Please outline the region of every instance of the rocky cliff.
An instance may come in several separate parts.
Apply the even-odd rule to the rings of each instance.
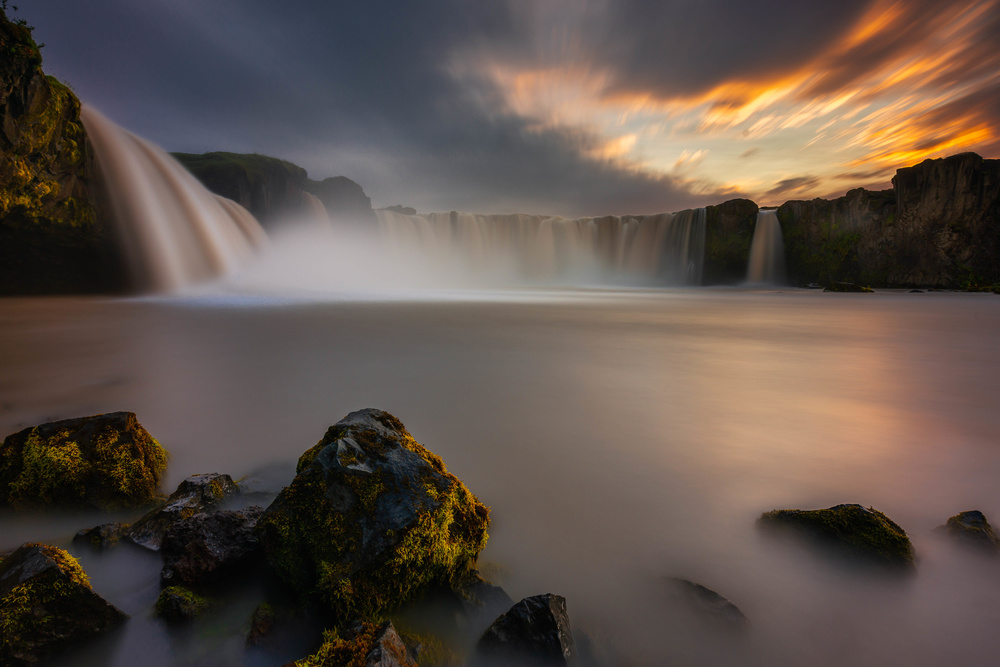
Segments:
[[[1000,283],[1000,160],[986,160],[972,152],[928,161],[896,171],[892,190],[872,192],[856,188],[837,200],[788,201],[777,210],[784,237],[789,274],[793,284],[840,281],[890,287],[922,286],[956,288],[975,288]]]
[[[95,205],[95,177],[89,149],[80,120],[80,102],[66,86],[42,73],[40,52],[31,35],[31,28],[22,21],[12,21],[0,10],[0,121],[0,294],[27,293],[78,293],[120,291],[126,288],[126,274],[107,218]]]
[[[702,284],[706,285],[739,283],[745,280],[747,273],[747,267],[753,233],[759,208],[757,204],[747,199],[736,199],[706,208],[706,234]]]
[[[306,170],[290,162],[264,155],[221,152],[211,152],[203,154],[173,153],[174,157],[190,171],[212,192],[234,200],[246,208],[267,228],[282,216],[308,211],[310,206],[308,194],[319,199],[329,215],[367,221],[374,220],[371,203],[360,185],[343,176],[314,181],[309,179]]]

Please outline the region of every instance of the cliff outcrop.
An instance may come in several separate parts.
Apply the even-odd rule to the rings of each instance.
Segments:
[[[0,136],[0,294],[120,292],[126,288],[126,275],[108,219],[94,204],[95,177],[90,152],[80,120],[80,102],[68,87],[42,73],[40,49],[32,38],[30,27],[22,21],[11,21],[0,8]]]

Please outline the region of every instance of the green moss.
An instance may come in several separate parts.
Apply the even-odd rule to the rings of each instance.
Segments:
[[[763,514],[759,520],[760,525],[767,527],[788,527],[824,541],[851,555],[868,561],[900,568],[912,568],[914,564],[914,554],[912,545],[904,530],[884,514],[872,508],[866,509],[859,505],[846,504],[818,510],[774,510]]]
[[[328,630],[324,632],[322,645],[316,653],[306,658],[294,662],[295,667],[364,667],[367,656],[374,646],[381,626],[374,623],[363,623],[355,635],[345,639],[337,630]]]
[[[43,544],[31,543],[23,546],[40,548],[44,555],[56,563],[59,570],[48,570],[15,587],[0,600],[0,656],[6,654],[8,648],[19,646],[24,635],[35,634],[54,620],[51,616],[38,616],[35,609],[58,607],[60,600],[72,596],[77,586],[91,588],[89,579],[77,560],[66,551]]]
[[[0,503],[20,507],[38,505],[78,506],[87,504],[106,509],[141,506],[153,502],[157,497],[157,486],[165,471],[168,455],[162,447],[138,422],[133,413],[112,413],[33,427],[7,437],[0,448]]]
[[[338,622],[383,619],[386,613],[421,594],[434,584],[451,582],[471,569],[486,542],[490,511],[456,478],[448,472],[442,460],[417,442],[397,421],[385,425],[401,434],[395,442],[383,439],[375,430],[331,427],[320,443],[301,456],[296,479],[279,496],[258,523],[258,531],[271,565],[294,587],[331,611]],[[403,529],[371,533],[371,517],[379,512],[380,502],[399,503],[404,496],[414,503],[415,519]],[[381,461],[390,448],[398,446],[417,454],[425,463],[419,475],[399,481],[383,469]],[[343,498],[330,498],[325,468],[314,460],[320,456],[338,456],[337,483]],[[363,546],[375,541],[384,545],[373,565],[363,565],[358,559]],[[345,448],[323,452],[347,436],[359,445],[361,452]]]
[[[207,599],[181,586],[171,586],[162,590],[156,602],[156,611],[158,615],[170,621],[179,621],[192,619],[205,612],[210,605]]]

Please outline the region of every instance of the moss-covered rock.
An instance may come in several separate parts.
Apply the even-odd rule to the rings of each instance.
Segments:
[[[227,500],[240,495],[240,490],[229,475],[216,473],[195,474],[183,480],[165,502],[136,521],[129,529],[126,535],[131,542],[154,551],[159,551],[164,536],[170,527],[179,520],[190,518],[200,513],[208,513],[218,509]]]
[[[48,655],[63,650],[75,642],[106,632],[122,622],[128,617],[94,592],[84,571],[72,556],[63,550],[40,544],[24,544],[0,563],[0,665],[18,665],[34,663]]]
[[[832,281],[823,291],[849,293],[872,293],[875,291],[869,287],[855,284],[835,281]]]
[[[387,413],[371,409],[354,412],[330,428],[320,442],[300,456],[296,478],[267,509],[257,525],[267,560],[279,575],[295,589],[329,609],[339,623],[376,618],[421,594],[433,585],[454,582],[474,567],[479,552],[486,545],[489,510],[454,476],[447,471],[442,460],[414,440],[399,420]]]
[[[346,631],[329,630],[324,633],[323,643],[317,653],[293,663],[297,667],[418,667],[391,622],[377,623],[362,622],[356,624]]]
[[[93,206],[95,173],[80,116],[80,102],[69,88],[41,71],[41,55],[31,35],[31,28],[22,22],[10,21],[0,8],[0,136],[0,294],[23,293],[71,293],[121,291],[127,287],[126,272],[108,218]]]
[[[167,453],[130,412],[117,412],[48,423],[25,429],[6,438],[0,446],[0,504],[18,507],[52,505],[67,507],[94,507],[107,510],[148,505],[158,498],[157,489],[166,467]]]
[[[74,537],[74,544],[83,544],[97,550],[103,551],[115,547],[129,528],[129,525],[119,522],[107,522],[89,529],[80,530]]]
[[[977,510],[962,512],[949,518],[943,527],[946,535],[950,538],[962,544],[993,553],[1000,552],[1000,540],[982,512]]]
[[[873,564],[904,570],[914,568],[914,552],[911,542],[903,529],[879,511],[856,504],[842,504],[827,509],[811,510],[783,509],[764,513],[757,522],[761,527],[789,529],[807,536],[852,558]]]
[[[258,646],[268,637],[273,633],[276,620],[276,614],[272,605],[266,602],[263,602],[255,608],[250,621],[250,628],[246,640],[246,646]]]
[[[210,604],[208,600],[186,588],[179,586],[171,586],[162,590],[157,600],[155,608],[159,616],[170,622],[183,622],[192,620],[208,610]]]
[[[738,284],[746,279],[750,250],[757,216],[759,209],[757,204],[747,199],[734,199],[715,206],[707,206],[706,211],[706,230],[703,275],[702,284],[706,285],[723,284]]]

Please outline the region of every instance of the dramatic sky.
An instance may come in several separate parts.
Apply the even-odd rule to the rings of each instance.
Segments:
[[[329,2],[292,0],[23,0],[19,15],[35,25],[48,72],[69,83],[83,99],[128,129],[174,151],[224,150],[275,155],[305,166],[313,179],[344,174],[361,183],[377,207],[401,202],[419,209],[595,215],[669,211],[745,195],[764,205],[817,196],[838,196],[854,186],[885,187],[897,167],[968,150],[1000,158],[1000,0],[470,0]]]

